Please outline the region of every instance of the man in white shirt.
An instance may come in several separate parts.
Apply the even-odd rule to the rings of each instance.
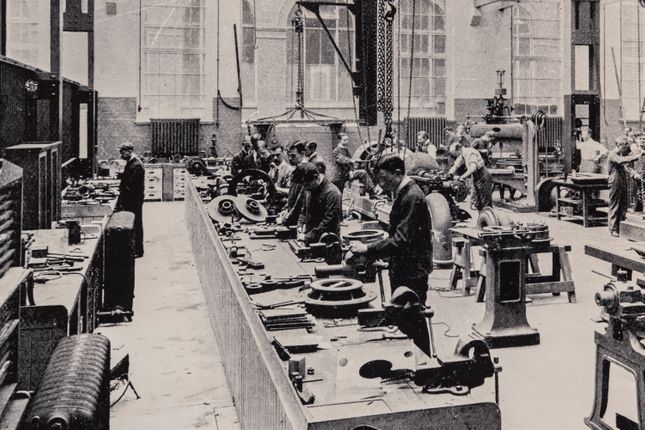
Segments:
[[[473,181],[473,185],[472,202],[477,210],[480,211],[486,206],[492,207],[492,200],[493,182],[492,177],[486,167],[483,159],[479,150],[470,147],[464,148],[460,144],[455,142],[450,146],[449,151],[455,160],[448,173],[454,175],[463,166],[467,170],[459,178],[466,179],[472,175]]]
[[[577,148],[581,153],[581,157],[580,172],[591,173],[601,173],[601,162],[607,157],[608,151],[606,147],[593,139],[589,127],[581,127],[581,141],[577,142]]]

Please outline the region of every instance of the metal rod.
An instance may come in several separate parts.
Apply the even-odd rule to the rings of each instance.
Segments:
[[[237,28],[236,24],[233,24],[234,40],[235,46],[236,62],[237,70],[238,88],[239,100],[239,104],[240,110],[243,106],[243,97],[242,84],[240,66],[239,48],[238,41],[237,32]]]

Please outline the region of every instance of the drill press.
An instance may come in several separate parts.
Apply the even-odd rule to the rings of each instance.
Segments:
[[[594,430],[629,429],[645,429],[645,280],[639,279],[636,286],[620,283],[609,283],[604,287],[604,291],[596,294],[595,299],[597,305],[604,307],[604,312],[608,319],[608,325],[604,332],[600,331],[595,332],[596,353],[595,400],[591,416],[584,419],[586,425]],[[619,366],[636,377],[636,391],[638,410],[638,423],[616,412],[615,427],[606,416],[610,381],[610,365]]]

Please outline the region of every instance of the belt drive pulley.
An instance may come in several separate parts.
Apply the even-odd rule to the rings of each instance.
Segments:
[[[353,317],[357,315],[359,309],[367,306],[369,302],[373,301],[377,296],[373,293],[364,291],[362,287],[363,283],[357,280],[348,278],[332,278],[315,281],[311,285],[311,291],[305,301],[305,305],[308,312],[315,316],[332,317]]]
[[[213,222],[217,222],[223,224],[231,221],[231,217],[233,216],[237,217],[235,199],[235,197],[228,195],[223,195],[214,199],[205,206],[209,215]]]
[[[251,198],[244,196],[237,196],[234,201],[235,201],[235,206],[238,211],[242,217],[248,221],[257,223],[265,221],[268,214],[267,209],[257,201]]]

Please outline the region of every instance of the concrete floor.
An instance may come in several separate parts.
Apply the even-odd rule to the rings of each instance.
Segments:
[[[221,365],[196,272],[184,220],[183,202],[170,203],[151,203],[144,206],[146,245],[145,257],[137,261],[137,279],[134,323],[100,329],[112,339],[113,347],[126,349],[131,355],[132,379],[142,398],[136,401],[131,392],[112,409],[112,428],[123,430],[152,428],[163,429],[235,429],[239,427]],[[527,306],[529,323],[541,332],[540,346],[495,350],[503,370],[499,378],[503,429],[586,429],[582,419],[592,411],[595,357],[594,330],[603,326],[593,322],[600,312],[592,297],[608,281],[590,270],[609,273],[609,264],[584,255],[584,245],[588,243],[627,243],[623,240],[611,237],[606,227],[588,228],[536,214],[513,214],[515,220],[548,222],[555,243],[572,245],[571,260],[578,302],[569,305],[566,295],[539,297]],[[451,327],[451,333],[467,333],[472,323],[478,322],[483,314],[485,305],[476,303],[474,296],[462,297],[434,290],[428,297],[436,313],[435,322],[443,321]],[[437,270],[432,275],[431,288],[447,288],[449,270]],[[446,329],[437,325],[435,334],[441,335]]]
[[[131,379],[141,398],[137,400],[131,390],[111,410],[111,428],[121,430],[164,429],[170,430],[191,429],[207,429],[234,430],[239,428],[231,396],[227,386],[201,288],[194,265],[192,251],[185,224],[183,202],[164,203],[157,202],[144,204],[145,257],[136,260],[135,316],[132,323],[109,327],[100,327],[100,331],[112,340],[113,355],[117,356],[129,351],[131,364]]]

